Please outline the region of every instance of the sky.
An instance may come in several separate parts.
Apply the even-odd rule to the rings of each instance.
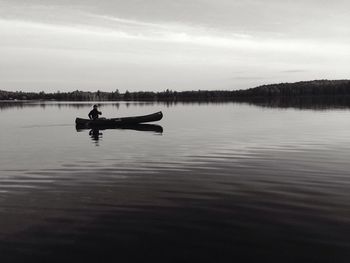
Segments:
[[[342,0],[147,0],[0,0],[0,90],[43,91],[47,92],[81,90],[125,91],[200,90],[230,90],[250,88],[264,84],[321,79],[348,79],[350,66],[350,1]]]

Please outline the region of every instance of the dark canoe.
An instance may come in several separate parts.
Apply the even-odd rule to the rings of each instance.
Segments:
[[[162,126],[153,124],[130,124],[114,126],[108,126],[88,127],[85,125],[81,125],[77,124],[76,127],[77,132],[80,132],[88,129],[89,130],[95,130],[100,131],[112,129],[132,130],[149,132],[162,133],[163,133],[163,129]]]
[[[108,119],[104,118],[100,118],[95,120],[76,118],[75,122],[77,126],[93,127],[97,127],[104,126],[104,127],[111,126],[109,127],[118,126],[131,125],[150,122],[153,122],[161,120],[163,116],[162,112],[159,112],[148,115],[140,116],[129,117],[115,118]]]

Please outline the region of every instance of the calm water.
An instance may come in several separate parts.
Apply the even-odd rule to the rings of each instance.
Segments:
[[[111,257],[116,262],[350,262],[350,110],[344,109],[310,110],[269,108],[236,103],[216,104],[182,104],[174,105],[143,103],[102,103],[100,109],[105,117],[140,115],[162,110],[165,118],[157,123],[160,127],[146,131],[112,129],[96,131],[85,130],[77,131],[74,125],[75,116],[86,117],[92,103],[49,103],[0,104],[0,262],[104,262]]]

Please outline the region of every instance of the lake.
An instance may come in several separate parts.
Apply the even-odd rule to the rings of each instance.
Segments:
[[[99,102],[104,117],[143,115],[162,110],[164,117],[156,126],[145,130],[119,129],[93,130],[76,130],[74,122],[76,117],[86,117],[93,103],[59,102],[0,103],[0,262],[106,262],[108,258],[116,262],[350,262],[350,110],[346,108],[315,108],[271,107],[240,103],[175,103]]]

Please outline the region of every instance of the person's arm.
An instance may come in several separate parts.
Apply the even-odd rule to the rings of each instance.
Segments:
[[[92,117],[92,112],[90,111],[88,115],[88,116],[91,121]]]
[[[102,112],[98,111],[98,114],[101,115],[102,115]]]

